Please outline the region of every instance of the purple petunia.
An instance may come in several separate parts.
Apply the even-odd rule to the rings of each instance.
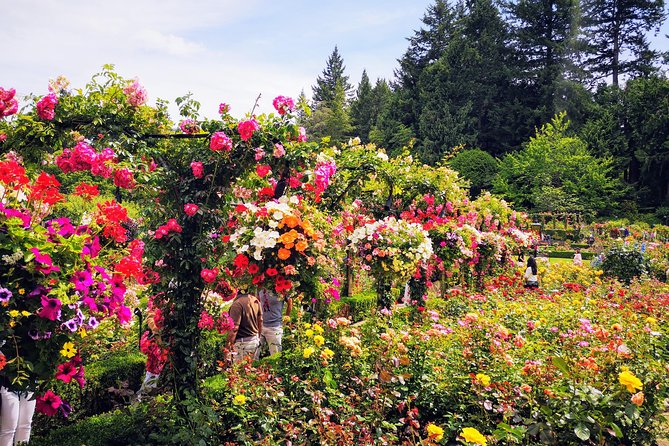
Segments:
[[[0,288],[0,302],[4,303],[8,303],[13,294],[12,293],[9,289],[5,288]]]
[[[61,301],[56,298],[50,298],[43,295],[41,299],[42,308],[37,315],[43,318],[51,320],[53,321],[59,320],[61,316]]]
[[[79,271],[73,274],[71,281],[75,285],[75,289],[85,295],[88,293],[89,288],[94,282],[92,278],[91,273],[85,270]]]

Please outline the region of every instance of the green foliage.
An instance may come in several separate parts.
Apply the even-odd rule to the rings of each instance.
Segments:
[[[463,150],[448,161],[448,165],[453,169],[459,173],[462,177],[470,182],[470,189],[473,196],[478,196],[484,190],[491,190],[493,181],[499,170],[498,161],[490,154],[479,149]]]
[[[601,268],[607,276],[616,278],[629,284],[631,280],[644,274],[648,271],[646,261],[643,254],[637,249],[625,246],[617,246],[607,251],[601,266]]]
[[[371,315],[371,311],[376,307],[376,302],[377,296],[375,292],[370,290],[347,297],[342,297],[333,310],[338,313],[342,313],[350,317],[353,322],[358,322],[367,318]]]
[[[618,179],[612,177],[612,161],[607,158],[599,159],[590,154],[584,142],[577,137],[567,136],[568,123],[564,113],[555,117],[551,123],[543,126],[522,151],[507,155],[500,164],[500,172],[494,183],[494,190],[517,205],[547,211],[579,212],[590,215],[610,209],[615,201],[624,191],[622,184]]]

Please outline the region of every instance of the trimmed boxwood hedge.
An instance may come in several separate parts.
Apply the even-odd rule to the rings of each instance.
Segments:
[[[128,402],[128,397],[123,397],[109,392],[109,388],[122,388],[122,383],[127,382],[127,388],[133,391],[138,390],[144,377],[146,358],[143,354],[137,353],[117,352],[107,358],[86,366],[86,385],[82,391],[77,385],[67,386],[65,390],[59,392],[60,396],[72,406],[74,410],[66,420],[61,417],[47,417],[36,413],[33,422],[33,431],[36,436],[60,427],[69,425],[81,419],[109,411]]]
[[[570,259],[574,257],[575,251],[547,251],[548,256],[554,258],[568,258]],[[582,250],[581,254],[583,260],[589,260],[593,258],[594,254],[590,252],[583,252]]]

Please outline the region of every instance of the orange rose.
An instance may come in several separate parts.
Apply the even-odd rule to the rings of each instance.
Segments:
[[[644,393],[642,392],[638,392],[631,397],[631,401],[634,405],[639,406],[641,406],[643,404],[644,400]]]
[[[300,252],[302,252],[306,250],[308,246],[308,243],[305,241],[300,240],[297,244],[296,243],[295,249]]]
[[[291,254],[290,250],[282,248],[280,248],[278,252],[278,255],[279,259],[284,260],[288,259],[289,258]]]
[[[292,215],[287,215],[282,219],[281,224],[288,226],[290,228],[294,228],[298,226],[300,222],[298,218],[296,216]]]

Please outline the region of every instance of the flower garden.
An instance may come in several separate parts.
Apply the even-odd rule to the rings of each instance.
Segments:
[[[72,89],[63,77],[50,82],[46,93],[20,106],[12,88],[0,87],[0,380],[11,391],[32,391],[37,404],[30,445],[275,445],[552,444],[651,445],[666,436],[669,360],[669,230],[658,225],[654,240],[639,250],[641,231],[619,240],[601,238],[603,256],[589,264],[539,262],[540,289],[524,288],[522,256],[529,254],[538,241],[526,216],[487,192],[474,199],[467,195],[465,182],[450,168],[419,165],[407,152],[392,158],[381,148],[354,140],[341,146],[310,140],[294,116],[301,106],[283,95],[273,99],[275,113],[234,118],[229,106],[222,102],[217,120],[199,118],[199,104],[187,96],[179,100],[182,121],[172,122],[163,103],[149,107],[144,87],[107,67],[82,89]],[[265,289],[297,302],[285,326],[282,353],[232,365],[226,339],[232,324],[227,312],[238,291]],[[159,376],[155,390],[138,392],[146,369]]]

